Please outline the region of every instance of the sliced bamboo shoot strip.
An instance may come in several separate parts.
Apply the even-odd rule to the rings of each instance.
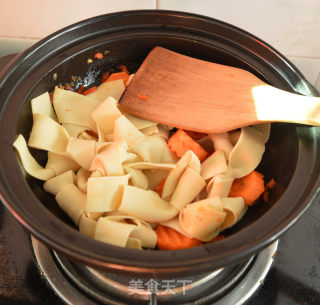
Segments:
[[[242,197],[236,197],[230,198],[232,197],[228,197],[226,198],[221,198],[221,200],[223,204],[223,208],[226,213],[226,217],[222,225],[221,230],[223,230],[232,226],[241,219],[247,210],[248,207],[246,206]]]
[[[33,114],[37,113],[42,114],[49,117],[54,120],[57,121],[57,118],[52,106],[50,99],[49,93],[47,92],[44,93],[31,100],[31,104],[32,112]]]
[[[92,140],[86,140],[75,138],[70,138],[68,144],[66,151],[69,156],[82,167],[87,170],[90,170],[90,166],[95,153],[95,145],[96,141]]]
[[[74,184],[69,184],[60,190],[60,191],[55,197],[57,202],[60,207],[73,221],[77,226],[79,221],[79,220],[84,211],[86,203],[86,197],[85,193],[81,192]]]
[[[178,210],[169,203],[161,199],[158,194],[153,191],[147,190],[147,191],[139,188],[126,185],[124,189],[123,195],[119,211],[146,221],[153,222],[161,222],[166,221],[174,217],[178,214]]]
[[[129,168],[125,168],[125,170],[126,174],[130,174],[130,178],[131,184],[132,185],[139,188],[147,190],[148,188],[148,180],[146,176],[141,170],[128,167]]]
[[[31,147],[49,151],[54,153],[63,154],[66,152],[66,148],[69,140],[69,136],[66,130],[58,123],[49,117],[42,114],[37,113],[33,115],[33,125],[28,142],[28,145]]]
[[[142,140],[145,136],[142,132],[141,132],[123,115],[116,120],[115,121],[113,139],[115,141],[127,141],[129,148],[133,147],[138,141]]]
[[[98,154],[93,157],[90,167],[91,171],[101,170],[101,172],[104,172],[104,175],[115,176],[119,176],[124,174],[122,164],[127,156],[127,150],[128,146],[125,141],[117,141],[119,142],[114,142],[110,145],[104,149]]]
[[[97,132],[96,124],[93,119],[91,115],[93,112],[101,103],[100,101],[93,100],[83,95],[67,90],[59,89],[57,86],[54,91],[53,98],[53,103],[56,114],[60,123],[68,123],[81,126],[85,126],[89,129]]]
[[[110,176],[106,177],[90,178],[88,179],[87,190],[87,197],[86,212],[108,212],[117,210],[122,200],[123,190],[120,186],[127,185],[130,175],[125,175],[123,176]]]
[[[28,174],[38,179],[43,180],[47,180],[55,176],[56,174],[54,170],[50,168],[43,168],[33,157],[29,151],[26,141],[22,135],[20,134],[17,138],[13,144],[13,145],[16,149],[19,155],[23,167]]]
[[[95,101],[102,102],[108,98],[109,97],[113,97],[117,102],[120,98],[125,89],[124,85],[123,80],[116,80],[114,81],[104,82],[97,87],[97,90],[87,95],[86,97]]]
[[[205,180],[195,171],[191,168],[187,167],[181,176],[174,192],[170,201],[170,203],[180,211],[188,204],[193,201],[196,197],[206,185]]]
[[[205,242],[210,241],[219,234],[221,225],[223,224],[226,214],[223,210],[223,205],[219,197],[213,197],[211,198],[195,202],[188,205],[181,211],[179,221],[180,219],[180,224],[183,230],[193,237]]]
[[[215,150],[221,150],[224,152],[226,160],[230,159],[229,158],[229,155],[233,148],[233,146],[229,138],[229,136],[227,132],[223,132],[225,133],[213,133],[209,134],[209,138],[212,140],[214,147]]]
[[[88,130],[88,127],[84,126],[75,125],[75,124],[66,123],[62,123],[62,126],[65,128],[71,138],[72,137],[77,138],[80,133],[86,130]]]
[[[201,176],[206,180],[211,178],[217,175],[227,172],[228,168],[224,152],[223,150],[217,150],[201,164]]]
[[[82,214],[79,221],[79,231],[83,234],[89,237],[94,238],[95,233],[96,229],[97,221],[93,220],[89,218],[84,214]]]
[[[161,198],[167,198],[171,195],[172,195],[177,185],[182,174],[187,167],[189,167],[193,169],[200,174],[201,166],[199,159],[192,151],[187,151],[182,157],[176,164],[176,167],[172,170],[170,172],[165,182]]]
[[[261,132],[256,129],[252,127],[245,127],[241,128],[241,132],[240,137],[237,143],[234,147],[229,156],[229,165],[232,169],[235,178],[240,178],[247,175],[255,169],[261,161],[265,148],[264,140],[265,138]]]
[[[87,192],[87,182],[91,175],[91,172],[87,170],[83,169],[85,168],[80,168],[76,175],[76,184],[81,191],[85,193]]]
[[[208,198],[209,197],[219,196],[222,197],[227,197],[229,194],[234,178],[232,174],[232,169],[227,172],[222,174],[216,175],[218,176],[213,177],[207,185]]]
[[[54,170],[56,175],[62,174],[63,173],[69,170],[75,171],[79,169],[80,165],[73,160],[66,156],[53,153],[54,152],[48,152],[48,160],[46,166],[46,168]]]
[[[100,129],[103,135],[107,135],[113,133],[115,121],[122,115],[117,106],[117,102],[111,97],[109,97],[99,106],[98,106],[92,114],[92,116],[98,127],[98,131]]]
[[[50,193],[54,195],[57,195],[63,187],[69,184],[74,184],[75,180],[76,180],[75,175],[73,171],[69,170],[69,171],[54,177],[48,180],[44,183],[43,187],[45,191]]]
[[[146,136],[134,145],[131,150],[138,155],[145,161],[156,163],[176,163],[177,159],[169,148],[165,139],[159,136],[156,135],[152,136]]]

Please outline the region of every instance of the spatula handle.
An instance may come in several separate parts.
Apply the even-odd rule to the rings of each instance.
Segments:
[[[256,109],[256,113],[258,121],[286,122],[320,126],[320,98],[318,97],[305,96],[291,93],[268,85],[263,85],[252,88],[252,94]]]

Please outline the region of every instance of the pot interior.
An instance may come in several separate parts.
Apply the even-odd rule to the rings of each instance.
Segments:
[[[154,272],[171,275],[178,272],[195,273],[238,262],[257,252],[273,241],[300,216],[308,205],[315,191],[320,164],[317,152],[318,142],[317,132],[315,128],[278,123],[272,124],[271,135],[266,147],[266,151],[258,169],[265,177],[266,183],[273,177],[277,183],[270,193],[269,201],[266,203],[261,200],[255,205],[249,208],[244,218],[236,225],[222,234],[228,237],[221,241],[192,249],[180,251],[142,251],[123,249],[98,242],[81,235],[57,204],[53,196],[43,191],[42,182],[24,174],[12,146],[15,137],[21,133],[28,139],[32,125],[32,118],[30,100],[46,91],[52,91],[56,85],[72,82],[73,76],[75,88],[82,84],[86,87],[98,84],[103,72],[116,70],[120,65],[126,65],[130,73],[134,73],[150,50],[157,45],[197,58],[245,69],[253,73],[266,82],[285,90],[307,94],[315,94],[314,90],[292,64],[270,47],[248,33],[219,21],[199,16],[174,12],[142,12],[138,11],[101,16],[63,30],[47,38],[18,58],[0,84],[0,95],[5,100],[1,107],[1,117],[0,126],[1,136],[0,147],[3,153],[0,158],[2,199],[18,219],[35,235],[50,246],[68,256],[81,262],[112,271],[131,271],[144,274]],[[46,164],[46,153],[34,150],[30,151],[42,166]],[[94,59],[95,52],[107,53],[102,60]],[[89,58],[94,60],[92,64],[88,64]]]
[[[86,87],[98,85],[104,72],[117,70],[120,65],[126,65],[130,73],[134,73],[152,48],[157,45],[194,57],[205,60],[245,69],[253,73],[265,81],[278,85],[277,81],[273,79],[268,80],[261,72],[254,68],[251,63],[244,60],[237,56],[213,45],[208,45],[201,42],[192,41],[183,38],[166,36],[147,36],[142,37],[133,37],[114,41],[107,43],[99,43],[85,50],[81,50],[71,56],[66,58],[43,76],[32,89],[26,98],[26,102],[46,91],[52,92],[57,84],[73,83],[76,89],[82,84]],[[294,125],[280,124],[273,124],[270,138],[262,161],[257,170],[264,174],[266,182],[273,178],[278,182],[271,194],[268,204],[259,199],[259,203],[250,208],[241,222],[222,234],[227,235],[232,234],[251,224],[269,210],[280,197],[288,185],[296,167],[298,152],[298,138]],[[46,193],[43,189],[42,182],[27,175],[29,185],[40,201],[53,213],[69,225],[74,226],[72,222],[58,206],[53,195]],[[22,133],[27,138],[30,133],[32,125],[32,115],[29,103],[24,103],[18,118],[16,131],[16,135]],[[32,150],[33,155],[44,165],[46,161],[46,153],[36,150]],[[98,51],[102,53],[109,52],[100,60],[94,60],[93,64],[88,64],[88,59],[94,59],[94,54]],[[57,80],[52,79],[56,72]],[[76,79],[75,83],[72,78]]]

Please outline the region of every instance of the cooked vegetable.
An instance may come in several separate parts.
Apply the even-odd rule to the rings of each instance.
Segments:
[[[162,194],[164,185],[166,179],[164,178],[163,178],[156,187],[155,189],[156,191],[159,195],[161,198]]]
[[[126,73],[129,74],[129,73],[126,66],[125,65],[121,65],[119,68],[121,69],[121,71]]]
[[[231,187],[230,194],[229,192],[229,197],[242,197],[244,200],[246,205],[248,206],[252,206],[255,202],[265,190],[263,177],[264,177],[262,174],[256,171],[253,171],[248,175],[241,178],[235,179]]]
[[[107,72],[103,74],[101,79],[101,83],[103,83],[107,81],[110,75],[110,74],[111,73]]]
[[[43,188],[55,196],[58,204],[74,222],[82,233],[101,241],[118,246],[139,249],[157,247],[162,250],[176,250],[194,247],[206,242],[214,242],[222,238],[221,232],[237,223],[261,194],[268,196],[267,190],[275,186],[273,178],[264,188],[263,175],[257,172],[253,172],[260,162],[263,154],[270,124],[257,127],[245,127],[237,132],[234,143],[230,141],[230,133],[211,135],[179,129],[143,119],[121,111],[118,100],[134,75],[129,75],[126,66],[120,66],[117,73],[104,73],[101,80],[101,85],[84,90],[83,84],[73,92],[68,84],[59,87],[71,90],[63,90],[56,87],[52,94],[44,93],[30,102],[33,116],[33,125],[28,141],[20,134],[14,144],[26,172],[35,178],[46,181]],[[44,168],[33,158],[28,147],[48,151],[48,161]],[[139,98],[147,100],[149,97],[139,94]],[[219,141],[227,141],[228,149]],[[75,76],[71,84],[74,88]],[[169,133],[173,133],[168,141]]]
[[[218,235],[220,236],[215,236],[217,237],[213,238],[212,242],[216,242],[225,238],[225,236],[223,235]]]
[[[168,145],[171,150],[177,154],[177,156],[181,158],[188,150],[192,150],[197,156],[201,162],[205,159],[208,155],[207,151],[199,144],[188,135],[184,130],[180,129],[175,133],[175,134],[170,137],[168,141]]]
[[[162,225],[158,225],[156,229],[157,239],[157,245],[158,249],[163,250],[177,250],[190,248],[202,245],[202,242],[197,239],[193,238],[190,238],[182,234],[171,228]]]
[[[266,184],[265,188],[266,186],[266,189],[272,189],[274,186],[275,188],[276,182],[273,178]]]
[[[265,186],[265,191],[263,193],[263,198],[264,202],[268,202],[269,200],[269,190],[275,187],[276,183],[276,181],[272,178]]]
[[[103,54],[99,53],[101,52],[96,52],[98,53],[95,53],[94,58],[98,59],[102,59],[103,58]]]
[[[126,72],[118,72],[116,73],[112,73],[107,80],[107,82],[122,79],[125,85],[126,85],[126,83],[129,79],[129,74]]]
[[[82,92],[82,95],[87,95],[97,90],[97,87],[92,87]]]

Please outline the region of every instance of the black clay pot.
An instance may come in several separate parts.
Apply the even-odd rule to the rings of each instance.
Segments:
[[[231,229],[223,233],[227,236],[224,240],[188,250],[172,251],[139,251],[107,245],[81,235],[58,207],[53,197],[43,191],[41,182],[29,176],[24,176],[12,144],[17,134],[21,133],[28,138],[32,123],[29,100],[45,91],[50,91],[59,83],[70,82],[73,75],[81,75],[88,85],[99,79],[102,73],[123,64],[127,65],[131,73],[136,69],[150,50],[157,45],[188,55],[202,59],[247,69],[265,81],[282,89],[307,95],[316,95],[317,93],[296,68],[284,57],[264,42],[246,32],[228,24],[212,19],[196,15],[169,11],[131,11],[99,16],[70,26],[42,40],[34,46],[14,59],[2,73],[0,85],[1,116],[0,125],[0,188],[2,201],[13,214],[31,233],[50,247],[77,261],[114,272],[130,272],[145,276],[159,277],[198,273],[237,263],[260,251],[277,238],[301,216],[313,199],[318,189],[320,164],[319,153],[319,128],[284,124],[273,124],[271,135],[267,148],[259,169],[265,176],[267,182],[271,177],[277,181],[277,185],[270,195],[270,203],[260,202],[250,209],[242,221]],[[87,60],[97,52],[109,51],[108,55],[88,66]],[[39,161],[45,161],[43,155],[38,152],[32,151]],[[57,80],[52,76],[57,72]]]

